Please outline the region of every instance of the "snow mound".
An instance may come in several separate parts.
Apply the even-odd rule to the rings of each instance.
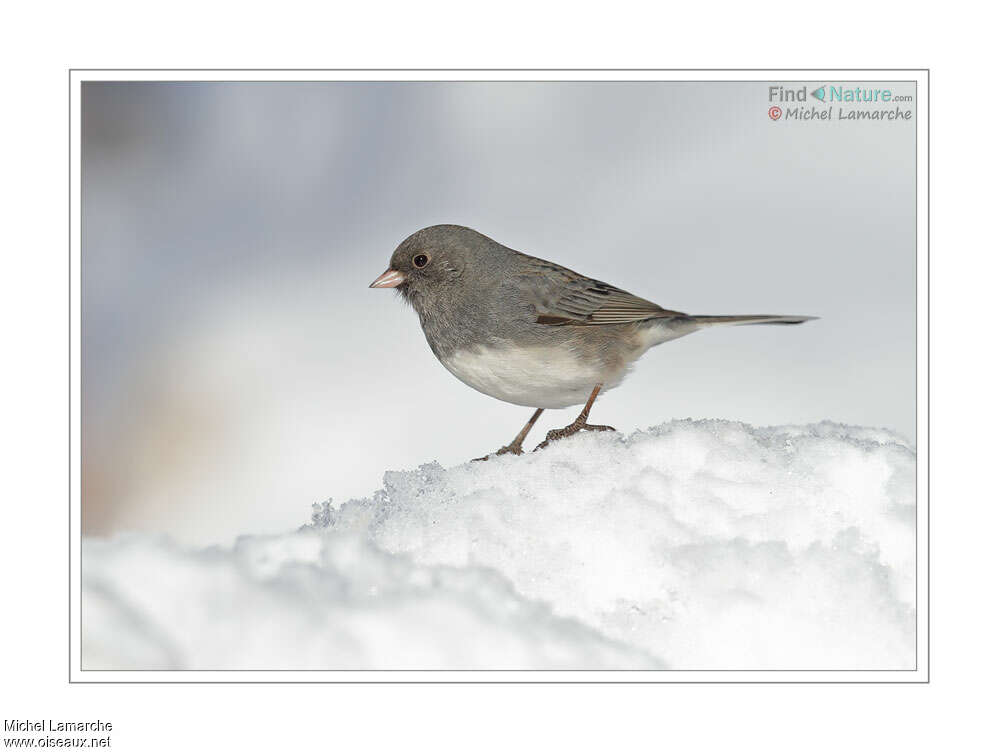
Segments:
[[[824,423],[806,426],[755,428],[731,421],[674,421],[627,437],[608,433],[575,435],[538,453],[517,457],[506,456],[446,469],[431,463],[414,471],[385,473],[385,488],[367,499],[315,506],[313,526],[334,531],[362,531],[383,551],[410,556],[416,563],[492,569],[504,575],[524,597],[550,604],[556,615],[572,618],[613,640],[650,653],[673,669],[913,669],[915,662],[915,452],[904,439],[888,431]]]
[[[915,662],[915,453],[904,439],[888,431],[831,424],[762,428],[724,421],[675,421],[633,435],[579,434],[538,453],[446,468],[434,463],[385,475],[384,488],[367,499],[315,505],[311,525],[287,535],[243,537],[230,549],[187,550],[148,536],[84,542],[83,652],[85,669],[635,669],[912,669]]]

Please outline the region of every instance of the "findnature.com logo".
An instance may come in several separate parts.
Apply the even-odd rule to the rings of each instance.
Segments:
[[[892,90],[879,88],[825,84],[809,92],[806,84],[800,87],[768,86],[769,103],[786,103],[784,107],[771,104],[768,110],[770,120],[838,120],[855,121],[912,120],[912,109],[897,105],[893,108],[867,109],[862,105],[880,105],[912,102],[912,95],[893,94]],[[822,108],[808,104],[808,96],[827,106]],[[834,113],[833,103],[845,103],[848,107],[838,107]]]

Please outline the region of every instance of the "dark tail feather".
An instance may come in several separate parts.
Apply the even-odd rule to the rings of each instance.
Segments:
[[[691,317],[699,326],[727,325],[768,324],[780,324],[784,325],[799,324],[819,317],[812,316],[778,315],[740,315],[702,316],[698,315]]]

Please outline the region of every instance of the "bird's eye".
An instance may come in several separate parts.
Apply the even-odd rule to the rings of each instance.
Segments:
[[[420,268],[426,266],[429,261],[429,257],[423,254],[419,254],[414,256],[412,261],[414,266]]]

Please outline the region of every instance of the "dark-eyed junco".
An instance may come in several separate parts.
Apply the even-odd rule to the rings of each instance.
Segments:
[[[402,242],[391,256],[390,268],[369,285],[373,288],[396,288],[415,309],[432,352],[453,375],[476,390],[508,403],[537,408],[529,421],[511,443],[496,452],[521,454],[523,441],[544,409],[585,404],[577,420],[562,429],[552,430],[536,449],[582,430],[614,430],[608,426],[586,424],[589,412],[599,392],[619,385],[634,362],[651,347],[707,327],[722,324],[797,324],[815,317],[805,316],[767,315],[701,316],[668,310],[611,285],[584,276],[562,266],[512,250],[470,228],[454,225],[436,225],[417,231]]]

